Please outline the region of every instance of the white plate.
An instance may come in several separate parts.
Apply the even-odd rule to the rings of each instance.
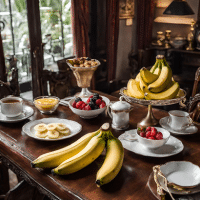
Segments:
[[[137,130],[138,129],[134,129],[134,130],[127,131],[123,134],[119,136],[119,140],[121,141],[124,148],[137,154],[150,157],[167,157],[178,154],[179,153],[183,150],[184,147],[181,141],[176,138],[172,136],[170,136],[170,137],[166,144],[161,147],[157,149],[152,150],[148,150],[141,144],[136,140],[130,141],[126,141],[129,139],[132,140],[130,139],[132,138],[127,138],[127,140],[123,140],[123,137],[130,137],[130,134],[136,134]]]
[[[169,191],[173,194],[182,195],[189,195],[194,194],[200,192],[200,185],[197,186],[193,188],[184,188],[184,190],[178,190],[171,187],[168,187]],[[158,175],[158,181],[162,188],[167,192],[168,192],[167,187],[166,187],[164,182],[164,178]]]
[[[24,105],[23,108],[23,113],[20,115],[16,117],[7,117],[0,112],[0,120],[1,122],[12,123],[20,122],[20,121],[24,120],[33,115],[34,111],[30,106],[28,106]]]
[[[166,129],[170,132],[176,135],[188,135],[196,133],[198,130],[198,128],[197,127],[193,125],[188,127],[185,129],[180,131],[176,131],[171,128],[167,122],[168,122],[168,120],[169,116],[163,118],[161,118],[159,122],[162,127]]]
[[[74,121],[70,120],[63,119],[57,118],[43,118],[43,119],[32,121],[27,123],[22,127],[22,131],[29,136],[33,138],[38,140],[49,141],[56,141],[66,139],[72,137],[77,134],[82,130],[82,125]],[[43,138],[39,138],[35,136],[35,133],[34,126],[40,123],[46,123],[44,124],[54,123],[64,123],[70,130],[70,134],[59,138],[53,139]]]

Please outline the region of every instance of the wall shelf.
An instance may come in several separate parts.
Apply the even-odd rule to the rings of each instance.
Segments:
[[[176,24],[180,24],[191,25],[194,20],[193,18],[177,17],[158,17],[154,19],[154,22],[159,23],[165,23]]]

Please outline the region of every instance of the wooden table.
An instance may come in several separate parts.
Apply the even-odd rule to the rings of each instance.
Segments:
[[[51,199],[90,199],[94,200],[101,199],[116,199],[123,200],[127,199],[142,200],[153,200],[158,198],[152,193],[156,193],[156,187],[149,189],[148,182],[149,177],[152,172],[152,167],[159,164],[163,164],[169,161],[173,161],[182,160],[189,161],[200,166],[200,135],[199,133],[191,135],[176,137],[184,143],[184,150],[177,155],[165,158],[152,158],[138,155],[125,149],[125,155],[122,168],[117,177],[110,183],[99,188],[95,183],[96,173],[103,160],[103,154],[87,167],[76,173],[66,176],[55,176],[51,175],[50,170],[43,170],[32,168],[30,162],[42,154],[48,152],[61,148],[72,143],[85,134],[99,129],[103,123],[107,122],[111,123],[111,119],[103,113],[94,119],[83,119],[76,115],[67,107],[60,105],[55,113],[51,115],[43,115],[33,106],[32,102],[26,102],[26,104],[32,107],[35,112],[30,118],[21,122],[9,124],[0,122],[0,154],[1,160],[7,167],[12,169],[15,173],[24,179],[30,184],[37,187],[41,193],[45,194]],[[82,125],[82,131],[74,137],[65,140],[53,142],[46,142],[33,139],[22,133],[22,126],[29,121],[48,117],[54,117],[72,120],[76,121]],[[135,129],[138,122],[146,116],[147,112],[147,107],[133,103],[134,107],[130,114],[130,125],[128,129]],[[153,109],[154,116],[159,119],[168,115],[168,112],[157,109]],[[100,93],[100,94],[108,97],[111,101],[118,100],[116,97]],[[117,137],[125,131],[113,131],[113,135]]]

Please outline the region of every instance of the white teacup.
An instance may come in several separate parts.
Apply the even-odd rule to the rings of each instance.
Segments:
[[[23,101],[20,97],[16,97],[10,96],[11,97],[6,97],[0,100],[1,106],[1,110],[2,114],[3,114],[7,117],[15,117],[20,115],[23,111]]]
[[[173,110],[168,112],[170,116],[169,115],[168,123],[171,128],[176,131],[180,131],[194,124],[193,123],[193,122],[189,115],[189,113],[184,111],[178,110]]]

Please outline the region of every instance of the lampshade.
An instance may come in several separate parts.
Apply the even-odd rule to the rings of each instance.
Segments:
[[[172,15],[193,15],[194,13],[193,11],[187,2],[183,0],[174,0],[166,9],[163,14]]]

